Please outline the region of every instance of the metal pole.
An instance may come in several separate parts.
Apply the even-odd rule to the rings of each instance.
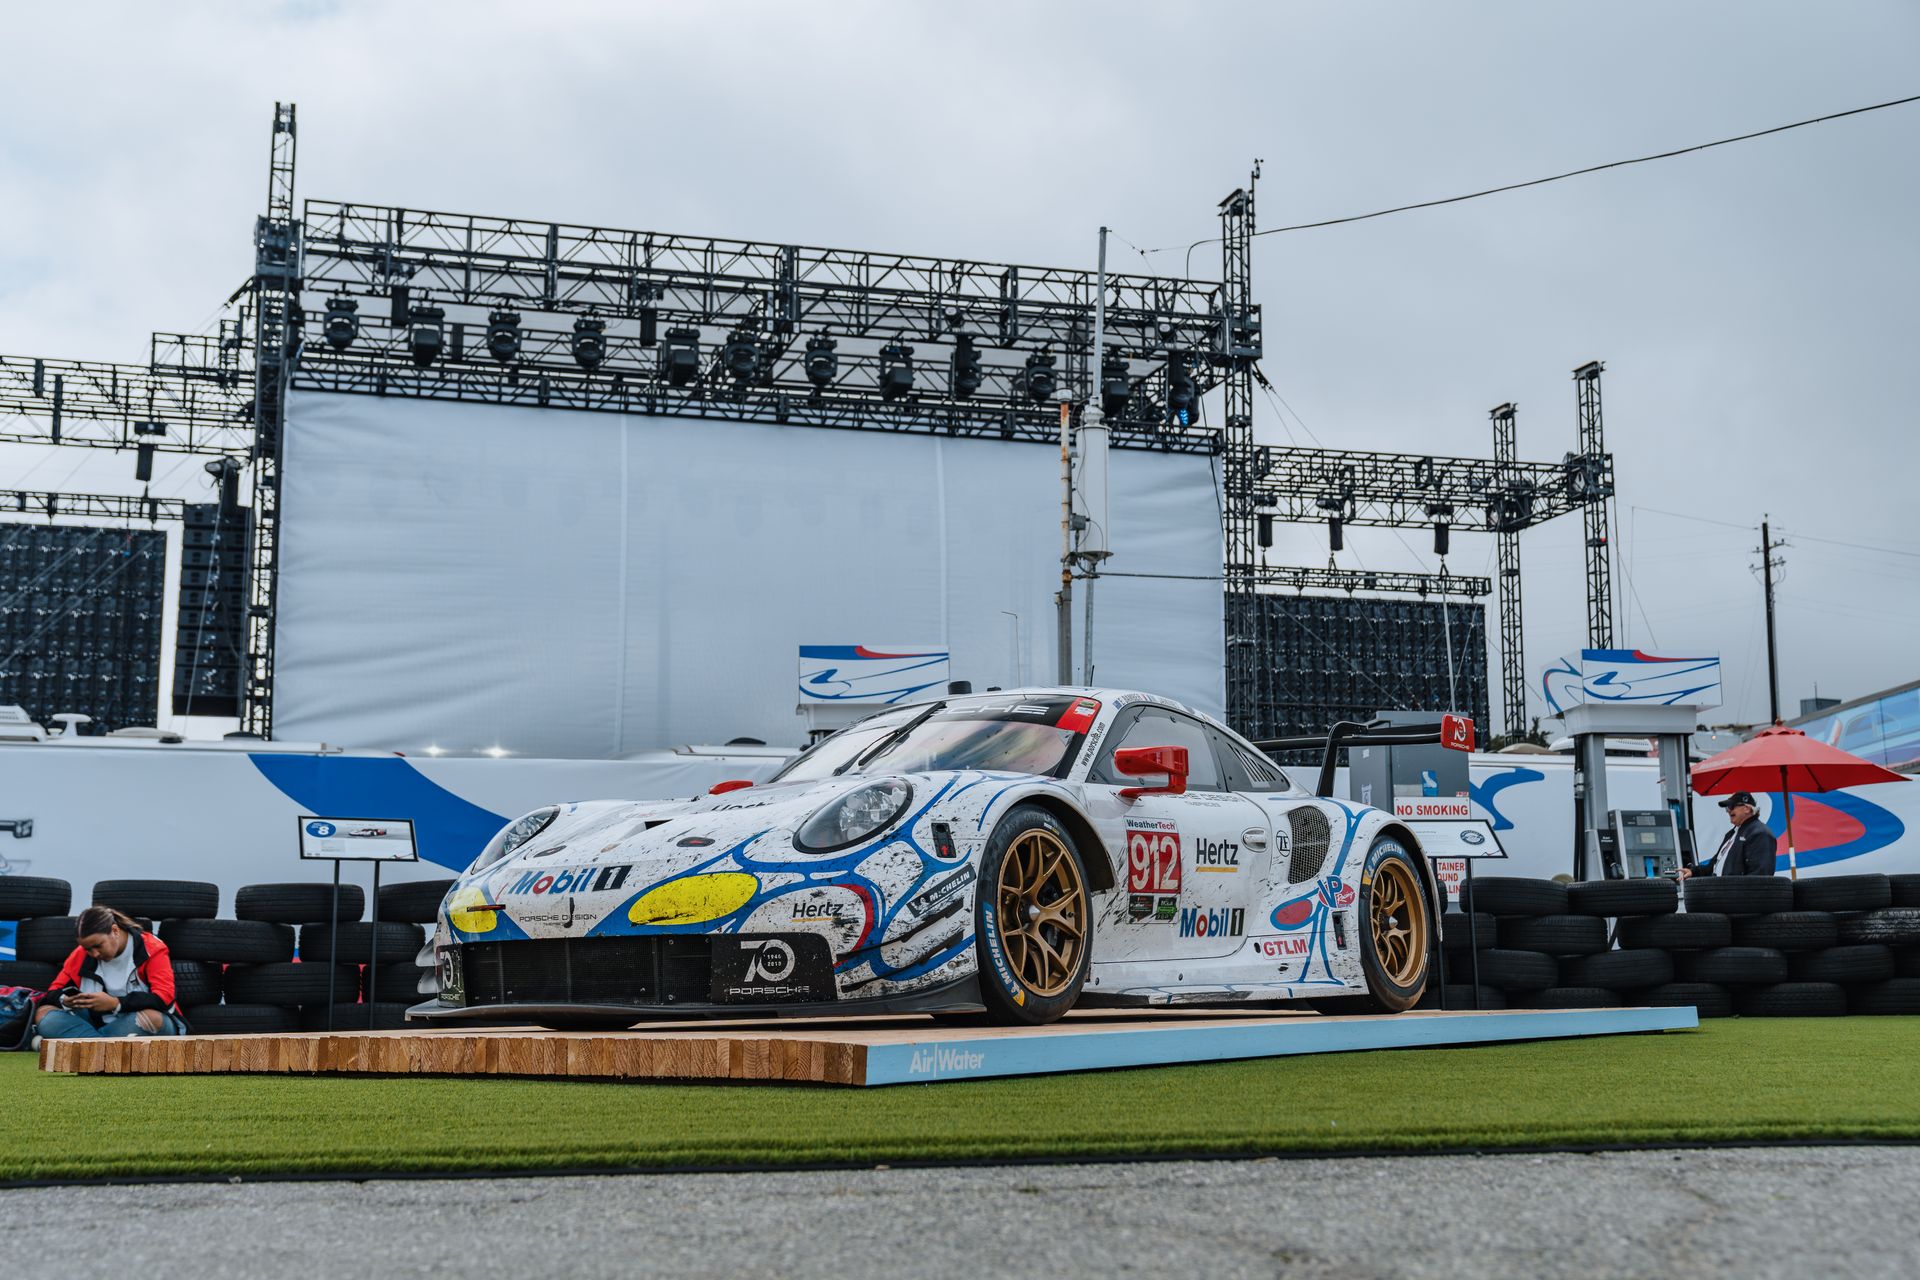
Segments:
[[[328,959],[328,1003],[326,1027],[330,1033],[333,1029],[334,1010],[336,1002],[337,956],[337,939],[339,920],[340,859],[333,859],[333,886],[329,937],[330,947]]]
[[[1772,570],[1773,564],[1773,547],[1768,520],[1763,516],[1761,553],[1765,602],[1765,613],[1769,683],[1769,720],[1773,725],[1781,722],[1779,702],[1775,618],[1775,599]]]
[[[1072,486],[1069,429],[1071,408],[1069,401],[1062,401],[1059,407],[1059,438],[1062,486],[1062,548],[1060,589],[1056,597],[1058,641],[1058,684],[1071,687],[1073,679],[1071,621],[1072,591]]]
[[[377,951],[379,915],[378,904],[381,863],[377,859],[373,863],[373,906],[370,914],[371,924],[369,956],[367,1001],[368,1011],[368,1030],[374,1030],[374,1006],[377,1001],[378,957]]]
[[[1105,430],[1103,409],[1105,289],[1108,227],[1099,228],[1096,285],[1096,308],[1091,383],[1082,436],[1082,455],[1084,461],[1094,444],[1092,433]],[[1088,559],[1083,642],[1082,681],[1091,687],[1093,681],[1094,571],[1097,567],[1097,557]],[[1097,548],[1103,546],[1105,530],[1101,530],[1102,538],[1093,544]],[[1097,513],[1089,510],[1090,518]]]

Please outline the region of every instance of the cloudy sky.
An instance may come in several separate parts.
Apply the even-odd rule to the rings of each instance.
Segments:
[[[8,74],[0,80],[0,353],[142,361],[151,329],[201,329],[247,272],[274,100],[299,103],[301,195],[685,232],[1091,267],[1097,226],[1114,228],[1116,265],[1179,272],[1186,243],[1215,233],[1214,204],[1261,158],[1260,223],[1281,226],[1479,189],[1920,93],[1920,7],[1907,0],[1800,3],[1130,3],[459,3],[25,5],[7,17]],[[1911,509],[1920,449],[1911,383],[1920,279],[1920,103],[1709,152],[1448,207],[1259,240],[1254,281],[1266,314],[1266,371],[1291,412],[1262,398],[1256,430],[1272,443],[1477,454],[1490,450],[1488,408],[1517,400],[1522,456],[1555,460],[1575,443],[1573,367],[1604,359],[1607,436],[1618,465],[1624,641],[1659,651],[1725,654],[1729,720],[1766,714],[1756,527],[1765,512],[1791,543],[1780,593],[1782,699],[1866,693],[1920,676],[1920,538]],[[1579,525],[1564,520],[1524,539],[1530,668],[1579,645],[1585,627]],[[125,489],[129,461],[0,448],[0,487]],[[1343,564],[1435,568],[1425,533],[1352,532]],[[1324,563],[1320,528],[1283,530],[1275,559]],[[1491,539],[1458,535],[1451,569],[1488,573]],[[197,495],[191,462],[156,488]],[[1195,272],[1217,273],[1217,249],[1202,247]]]

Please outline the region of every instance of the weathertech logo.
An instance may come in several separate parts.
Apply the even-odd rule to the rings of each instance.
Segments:
[[[1203,938],[1216,937],[1238,937],[1243,933],[1244,909],[1208,909],[1189,907],[1181,910],[1179,917],[1179,933],[1181,937]]]

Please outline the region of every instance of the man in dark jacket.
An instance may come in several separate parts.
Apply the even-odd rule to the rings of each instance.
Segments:
[[[1743,791],[1734,793],[1719,803],[1729,813],[1730,829],[1718,848],[1713,864],[1703,864],[1691,869],[1691,874],[1725,876],[1774,875],[1776,865],[1776,838],[1768,828],[1757,820],[1757,808],[1752,794]],[[1680,875],[1685,879],[1690,871],[1683,869]]]

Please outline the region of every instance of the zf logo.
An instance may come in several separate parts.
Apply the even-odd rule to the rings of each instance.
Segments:
[[[1168,824],[1169,830],[1128,829],[1128,892],[1147,894],[1178,894],[1181,889],[1181,850],[1179,833]]]
[[[750,983],[758,980],[777,982],[792,974],[795,964],[795,953],[788,944],[778,939],[743,939],[739,945],[751,955],[743,981]]]

